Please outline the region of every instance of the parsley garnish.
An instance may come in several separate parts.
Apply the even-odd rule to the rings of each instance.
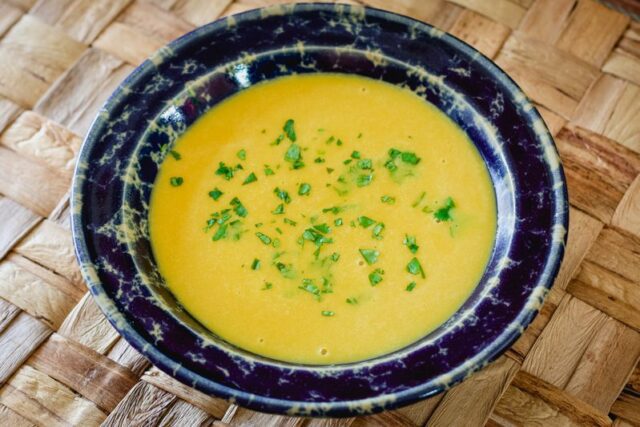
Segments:
[[[272,288],[273,286],[273,284],[269,282],[265,282],[265,283],[264,287],[260,290],[268,290]]]
[[[282,214],[285,212],[284,208],[284,204],[280,203],[272,212],[274,214]]]
[[[265,165],[264,170],[265,177],[266,176],[274,175],[276,173],[267,165]]]
[[[242,185],[246,185],[251,183],[257,181],[257,178],[254,172],[250,173],[245,180],[244,180]]]
[[[354,151],[351,153],[351,157],[354,159],[360,159],[361,157],[360,153],[358,151]]]
[[[415,281],[411,281],[407,286],[405,290],[409,292],[411,292],[416,286],[417,285]]]
[[[359,223],[362,227],[367,228],[376,223],[376,221],[368,217],[364,216],[361,216],[357,218]]]
[[[174,150],[170,150],[169,153],[174,159],[178,161],[181,160],[181,154]]]
[[[243,148],[236,153],[236,155],[237,157],[242,160],[246,160],[246,152]]]
[[[292,142],[296,142],[296,135],[294,127],[294,120],[292,119],[288,119],[285,123],[283,127],[283,130],[287,136]]]
[[[222,223],[216,232],[212,237],[212,241],[217,241],[225,237],[228,225],[227,223]]]
[[[435,211],[433,215],[437,222],[448,221],[452,221],[451,213],[451,209],[455,208],[455,204],[451,196],[445,199],[443,206],[439,208]]]
[[[255,235],[260,239],[263,244],[267,245],[271,244],[272,240],[270,237],[260,232],[256,232]]]
[[[329,212],[335,215],[336,214],[340,213],[343,209],[343,208],[338,206],[335,206],[331,207],[322,209],[323,214],[324,213],[328,213]]]
[[[246,217],[248,213],[247,209],[246,209],[237,197],[234,197],[231,201],[230,203],[232,206],[236,214],[241,217]]]
[[[221,197],[224,193],[216,187],[216,188],[208,193],[211,198],[216,201]]]
[[[377,223],[375,227],[373,228],[372,235],[375,239],[380,240],[381,240],[383,236],[381,234],[385,227],[386,226],[382,223]]]
[[[313,280],[309,279],[303,279],[302,284],[302,285],[298,288],[303,290],[312,294],[318,301],[320,298],[320,290],[313,282]]]
[[[384,203],[392,205],[395,204],[396,199],[394,197],[386,195],[382,195],[384,196],[381,196],[381,202]]]
[[[401,160],[406,163],[413,165],[415,165],[419,163],[421,159],[417,157],[415,153],[411,152],[403,152],[401,155]]]
[[[292,226],[296,226],[297,224],[298,223],[288,218],[284,218],[283,221],[288,224]]]
[[[324,163],[325,161],[325,159],[321,157],[318,157],[314,159],[314,162],[317,163]]]
[[[369,266],[370,265],[376,263],[380,254],[379,251],[372,249],[359,249],[359,251],[362,256]]]
[[[332,311],[328,310],[324,310],[321,312],[322,316],[328,317],[332,317],[336,314]]]
[[[403,241],[403,244],[414,254],[418,251],[419,247],[416,242],[416,238],[413,236],[405,235],[405,237]]]
[[[235,167],[231,167],[227,165],[223,162],[219,162],[219,166],[215,173],[215,174],[223,177],[227,181],[232,179],[235,171],[242,169],[242,165],[236,165]]]
[[[334,225],[337,226],[342,226],[343,224],[343,220],[342,218],[338,218],[334,220]]]
[[[359,175],[356,180],[356,184],[358,187],[362,187],[367,186],[372,182],[373,178],[373,174],[369,174],[365,175]]]
[[[274,190],[274,194],[280,199],[286,203],[288,204],[292,201],[287,191],[283,190],[282,190],[278,187],[277,186]]]
[[[299,186],[298,190],[298,194],[301,195],[307,195],[309,194],[311,189],[311,185],[307,183],[303,183]]]
[[[272,145],[279,145],[284,139],[285,135],[284,134],[280,134],[271,144]]]
[[[256,259],[253,260],[251,267],[252,270],[257,270],[259,269],[261,264],[260,260],[256,258]]]
[[[304,162],[302,161],[302,157],[300,148],[296,143],[292,143],[287,150],[284,157],[285,161],[290,162],[293,169],[299,169],[304,166]]]
[[[379,268],[377,269],[376,269],[371,273],[368,276],[371,286],[375,286],[380,283],[383,279],[382,275],[384,274],[384,270],[383,270]]]
[[[414,258],[408,263],[406,268],[408,272],[414,275],[419,275],[423,278],[425,278],[425,275],[421,265],[420,264],[417,258],[414,257]]]
[[[423,191],[417,199],[412,203],[412,207],[416,207],[421,203],[424,198],[426,194],[427,193]]]
[[[182,185],[184,181],[182,177],[172,177],[171,176],[170,181],[171,186],[177,187]]]
[[[340,254],[336,252],[334,252],[330,257],[332,261],[337,262],[339,260],[340,256]]]
[[[325,234],[329,233],[330,231],[330,229],[328,225],[324,223],[322,224],[314,225],[313,228]]]
[[[346,299],[346,302],[349,304],[354,305],[358,303],[357,299],[353,297],[350,297]]]

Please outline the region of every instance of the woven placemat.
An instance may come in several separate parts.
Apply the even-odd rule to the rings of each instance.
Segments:
[[[75,260],[69,227],[69,190],[74,160],[82,139],[102,102],[135,65],[173,38],[221,16],[268,4],[269,0],[0,0],[0,426],[115,425],[282,425],[293,426],[432,425],[497,426],[522,425],[640,425],[640,103],[640,24],[592,0],[364,0],[365,4],[400,12],[436,25],[475,46],[505,69],[535,101],[555,138],[564,163],[572,206],[569,243],[561,272],[539,316],[504,357],[445,393],[405,408],[368,417],[334,420],[289,418],[257,413],[195,391],[153,368],[113,330],[88,294]]]

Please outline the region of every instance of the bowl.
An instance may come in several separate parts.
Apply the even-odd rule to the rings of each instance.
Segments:
[[[538,311],[556,275],[563,255],[568,223],[568,206],[564,175],[553,140],[538,112],[516,84],[491,61],[458,39],[424,23],[385,11],[357,6],[330,4],[300,4],[269,7],[231,16],[203,26],[162,48],[135,70],[113,93],[97,116],[82,147],[75,172],[72,199],[72,227],[77,256],[84,277],[99,307],[123,337],[160,369],[191,387],[259,411],[304,416],[350,416],[371,413],[406,405],[445,390],[498,357],[519,336]],[[194,320],[174,299],[157,270],[149,240],[147,216],[152,186],[166,150],[162,150],[208,109],[233,94],[256,83],[291,73],[333,72],[363,75],[406,87],[437,106],[466,132],[485,161],[495,190],[498,224],[493,251],[483,276],[471,296],[446,323],[416,343],[393,353],[358,363],[318,366],[285,363],[251,354],[221,340]]]

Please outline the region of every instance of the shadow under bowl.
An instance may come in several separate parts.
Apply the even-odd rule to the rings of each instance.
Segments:
[[[72,229],[81,270],[99,306],[122,336],[159,368],[188,385],[209,394],[223,397],[258,411],[309,416],[349,416],[370,413],[405,405],[441,392],[501,355],[533,319],[556,275],[562,258],[568,224],[568,208],[565,180],[554,143],[537,111],[515,83],[491,61],[459,40],[424,23],[381,10],[334,4],[297,4],[258,9],[216,21],[186,35],[163,48],[137,68],[115,91],[95,120],[81,150],[74,178],[72,201]],[[290,74],[319,72],[356,74],[407,87],[442,110],[467,133],[484,159],[495,189],[498,223],[494,249],[481,281],[469,299],[444,325],[414,344],[387,355],[357,363],[322,366],[297,365],[264,358],[230,345],[203,327],[178,304],[159,275],[150,246],[147,217],[152,186],[166,151],[162,147],[173,142],[200,116],[222,100],[256,83]]]

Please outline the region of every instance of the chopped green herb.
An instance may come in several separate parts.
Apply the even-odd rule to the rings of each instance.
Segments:
[[[292,269],[291,264],[285,264],[281,262],[279,262],[275,264],[276,267],[283,277],[288,278],[293,278]]]
[[[325,234],[329,233],[330,232],[330,228],[327,224],[323,223],[323,224],[314,225],[313,229],[314,228],[319,231]]]
[[[267,165],[265,165],[264,172],[265,176],[268,176],[273,175],[276,173]]]
[[[288,119],[285,123],[283,127],[283,130],[287,136],[292,142],[296,142],[296,135],[294,127],[294,120],[292,119]]]
[[[274,194],[280,199],[286,203],[288,204],[292,201],[287,191],[283,190],[282,190],[278,187],[277,186],[274,190]]]
[[[326,169],[327,173],[331,174],[334,170],[335,169],[331,168],[327,167]]]
[[[253,270],[258,270],[260,267],[261,263],[259,259],[254,259],[252,263],[251,268]]]
[[[361,157],[360,153],[358,151],[354,151],[351,153],[351,157],[354,159],[360,159]]]
[[[208,193],[211,198],[216,201],[221,197],[224,193],[216,187],[216,188]]]
[[[354,305],[358,303],[357,299],[353,297],[350,297],[346,299],[346,302],[349,304]]]
[[[231,201],[230,203],[232,206],[236,214],[241,217],[246,217],[248,213],[247,209],[246,209],[237,197],[234,197]]]
[[[364,134],[360,133],[357,135],[357,139],[360,139],[363,135]]]
[[[413,236],[405,235],[405,237],[403,241],[403,244],[414,254],[418,251],[419,247],[416,242],[416,240],[415,236]]]
[[[403,153],[399,150],[392,148],[387,152],[392,160],[395,160],[398,156],[402,154]]]
[[[324,163],[325,161],[325,159],[321,157],[317,157],[314,161],[316,163]]]
[[[358,167],[363,170],[371,170],[373,164],[371,159],[363,159],[358,161]]]
[[[299,186],[298,190],[298,194],[301,195],[307,195],[310,193],[311,189],[311,185],[307,183],[303,183]]]
[[[376,221],[368,217],[364,216],[361,216],[357,218],[359,223],[362,227],[367,228],[372,225],[376,223]]]
[[[390,171],[391,172],[395,172],[393,171],[397,170],[397,166],[395,164],[393,160],[387,160],[389,161],[385,162],[384,167]]]
[[[255,226],[257,228],[261,227],[263,224],[264,223],[256,223]]]
[[[313,282],[313,280],[309,279],[303,279],[302,284],[302,285],[298,288],[310,293],[315,296],[318,300],[320,296],[320,290]]]
[[[261,240],[263,244],[267,245],[271,244],[272,240],[270,237],[260,232],[256,232],[255,235]]]
[[[273,284],[269,282],[265,282],[265,283],[264,287],[260,290],[268,290],[272,288],[273,286]]]
[[[332,261],[337,262],[339,260],[340,256],[340,254],[336,252],[334,252],[330,257]]]
[[[277,232],[282,235],[283,233],[283,232],[279,227],[275,227],[276,232]]]
[[[377,262],[380,252],[374,249],[359,249],[359,251],[362,256],[367,263],[367,264],[371,265]]]
[[[381,234],[385,227],[386,226],[382,223],[377,223],[374,227],[372,233],[372,235],[375,239],[380,240],[384,237]]]
[[[217,241],[225,237],[228,225],[229,224],[224,223],[220,225],[220,226],[216,232],[212,237],[212,241]]]
[[[417,285],[415,281],[411,281],[407,286],[405,290],[409,292],[411,292],[416,286]]]
[[[272,245],[275,249],[276,248],[280,247],[280,240],[278,238],[275,238],[274,240],[273,238]]]
[[[382,275],[384,274],[384,270],[383,270],[379,268],[377,269],[376,269],[371,273],[368,276],[371,286],[375,286],[380,283],[383,279]]]
[[[324,243],[333,243],[333,240],[322,235],[319,231],[312,228],[307,228],[302,235],[303,240],[311,241],[315,243],[315,244],[319,249]]]
[[[282,214],[285,212],[284,208],[284,204],[280,203],[272,212],[274,214]]]
[[[336,144],[337,146],[341,146],[343,145],[343,141],[341,139],[337,139]]]
[[[297,222],[292,220],[288,218],[284,218],[283,221],[288,224],[292,226],[296,226],[297,224]]]
[[[328,213],[329,212],[335,215],[339,213],[344,209],[338,206],[333,206],[335,207],[326,208],[322,209],[323,214],[324,213]]]
[[[417,207],[423,200],[426,194],[427,193],[423,191],[417,199],[412,203],[412,207]]]
[[[381,201],[384,203],[392,205],[395,204],[396,199],[394,197],[386,195],[382,195],[384,196],[381,196]]]
[[[171,176],[170,181],[171,186],[177,187],[182,185],[184,181],[182,177],[172,177]]]
[[[415,153],[411,152],[403,152],[401,155],[401,160],[406,163],[410,164],[415,165],[419,163],[421,159],[417,157]]]
[[[241,160],[246,160],[246,152],[243,148],[236,153],[236,156]]]
[[[334,220],[334,225],[337,226],[342,226],[343,224],[343,220],[342,218],[338,218]]]
[[[455,203],[451,197],[445,199],[443,206],[439,208],[435,211],[433,215],[437,222],[448,221],[452,221],[451,213],[451,209],[455,207]]]
[[[354,160],[352,159],[347,159],[343,161],[343,164],[347,165],[351,163]]]
[[[178,161],[181,160],[181,154],[174,150],[170,150],[169,153],[174,159]]]
[[[326,144],[330,144],[335,141],[335,137],[334,136],[330,136],[325,142]]]
[[[242,185],[246,185],[251,183],[257,181],[257,177],[256,176],[253,172],[249,174],[245,180],[244,180]]]
[[[367,186],[372,182],[373,178],[373,174],[370,174],[366,175],[359,175],[357,178],[356,183],[358,187],[362,187]]]
[[[324,310],[321,312],[322,316],[328,317],[332,317],[336,314],[332,311],[328,310]]]
[[[221,176],[226,180],[228,181],[232,179],[234,175],[235,170],[239,169],[238,168],[234,168],[227,165],[223,162],[219,162],[219,166],[218,168],[215,172],[215,174]]]
[[[419,275],[423,278],[425,278],[425,275],[421,265],[415,256],[409,263],[408,263],[406,268],[408,272],[414,275]]]
[[[271,144],[272,145],[278,145],[283,141],[285,136],[284,134],[280,134]]]
[[[284,157],[285,161],[290,162],[293,169],[299,169],[305,165],[302,161],[300,146],[294,143],[292,143],[287,150]]]

